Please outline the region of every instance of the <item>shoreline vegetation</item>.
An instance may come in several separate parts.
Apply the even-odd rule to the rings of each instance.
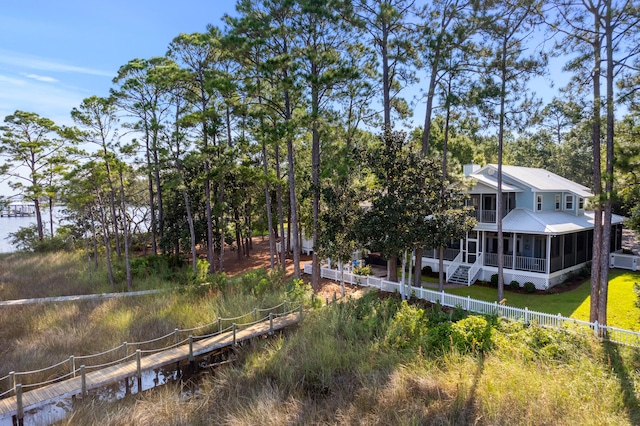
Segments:
[[[149,296],[0,308],[1,374],[52,365],[71,354],[94,353],[125,341],[139,341],[174,329],[206,323],[216,316],[231,316],[257,307],[297,297],[307,300],[308,313],[301,325],[292,331],[239,348],[235,363],[198,375],[195,383],[170,384],[113,402],[91,399],[78,403],[68,417],[57,424],[283,424],[582,424],[639,424],[640,367],[637,349],[599,343],[589,334],[575,334],[562,330],[549,330],[465,313],[427,304],[402,302],[395,296],[363,291],[361,298],[353,295],[319,310],[311,307],[309,286],[260,268],[235,277],[216,280],[216,284],[205,290],[186,285],[183,289]],[[0,290],[6,293],[8,279],[20,277],[34,295],[62,282],[89,285],[81,258],[63,254],[27,255],[23,264],[12,259],[13,270],[3,268]],[[139,283],[135,290],[156,285],[161,275]],[[105,277],[94,271],[94,285]]]

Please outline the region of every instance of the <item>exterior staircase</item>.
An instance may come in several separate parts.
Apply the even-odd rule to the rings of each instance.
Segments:
[[[451,283],[464,285],[468,285],[468,272],[471,266],[460,265],[450,277],[447,277],[447,282]]]

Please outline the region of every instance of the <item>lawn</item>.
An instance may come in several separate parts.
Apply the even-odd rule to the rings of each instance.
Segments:
[[[571,291],[554,294],[527,294],[510,292],[506,287],[504,295],[507,305],[523,308],[527,307],[531,310],[553,314],[560,314],[564,316],[588,321],[590,306],[590,280]],[[608,325],[629,330],[640,331],[640,308],[636,306],[637,296],[633,288],[636,282],[640,283],[640,272],[635,272],[612,269],[610,273],[608,301]],[[471,286],[444,290],[449,293],[461,296],[469,296],[476,299],[487,301],[495,301],[497,289],[480,286]]]

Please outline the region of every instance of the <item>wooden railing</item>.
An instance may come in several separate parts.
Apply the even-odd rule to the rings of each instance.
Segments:
[[[207,338],[233,330],[244,328],[267,320],[271,321],[275,318],[295,312],[302,312],[302,304],[293,305],[285,301],[277,306],[263,309],[257,308],[241,316],[230,318],[218,318],[211,323],[196,327],[185,329],[176,329],[171,333],[145,341],[135,342],[125,342],[121,345],[99,353],[80,356],[72,356],[55,364],[41,369],[30,371],[12,371],[7,375],[0,378],[0,400],[18,393],[75,377],[90,371],[101,369],[150,354],[159,352],[198,340]]]

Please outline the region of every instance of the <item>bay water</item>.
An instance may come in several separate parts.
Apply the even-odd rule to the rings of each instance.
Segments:
[[[18,231],[22,227],[28,227],[36,224],[36,217],[35,216],[13,217],[0,217],[0,253],[8,253],[13,252],[17,249],[13,246],[12,246],[9,240],[9,235]],[[54,223],[54,231],[60,219],[61,211],[61,207],[54,207],[53,211]],[[42,217],[46,231],[49,229],[49,212],[47,208],[42,210]]]

